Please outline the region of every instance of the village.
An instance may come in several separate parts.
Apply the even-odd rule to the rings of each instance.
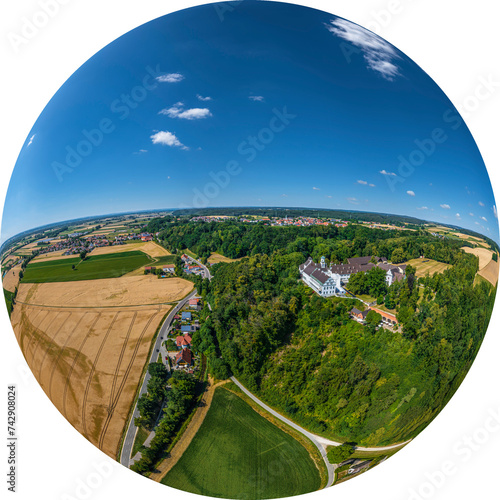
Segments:
[[[105,234],[84,236],[87,233],[72,233],[67,235],[67,239],[62,239],[56,242],[57,238],[48,238],[37,241],[38,248],[37,249],[39,255],[46,254],[58,251],[65,250],[63,256],[78,254],[84,251],[88,253],[97,248],[111,246],[124,245],[129,241],[142,241],[144,242],[153,241],[153,236],[149,233],[132,234],[116,236],[114,240],[109,240]]]

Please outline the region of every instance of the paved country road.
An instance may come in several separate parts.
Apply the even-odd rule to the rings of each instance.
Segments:
[[[120,463],[128,468],[133,463],[131,454],[136,434],[138,430],[134,423],[135,419],[140,416],[137,406],[137,402],[140,396],[147,392],[147,386],[150,376],[148,372],[146,372],[134,409],[127,431],[120,456]],[[153,347],[150,359],[147,363],[155,362],[158,356],[157,349],[159,349],[162,356],[162,360],[165,364],[165,358],[166,352],[162,345],[164,339],[167,335],[174,317],[176,313],[180,311],[190,299],[197,295],[196,288],[193,292],[179,302],[172,310],[169,314],[161,327],[154,346]],[[211,279],[211,275],[207,267],[197,260],[188,256],[189,262],[195,262],[201,267],[203,276],[205,278]]]
[[[161,350],[161,345],[168,332],[175,314],[184,307],[187,302],[197,294],[196,288],[186,297],[180,301],[178,303],[171,311],[162,325],[159,332],[152,350],[148,363],[155,362],[158,356],[157,349]],[[133,414],[130,420],[120,456],[120,463],[128,468],[131,464],[131,453],[137,430],[137,428],[134,423],[135,418],[140,417],[136,401]],[[147,386],[150,376],[147,371],[139,392],[139,397],[147,392]],[[162,355],[162,359],[165,363],[164,357]]]
[[[339,446],[344,443],[336,442],[311,433],[297,424],[293,422],[271,408],[260,400],[247,389],[232,375],[231,379],[242,391],[261,407],[283,422],[296,430],[311,440],[321,453],[328,471],[328,479],[326,487],[333,485],[335,466],[330,463],[326,455],[326,446]],[[365,448],[367,447],[356,447],[356,450],[368,452],[374,451],[374,452],[390,450],[402,447],[410,442],[411,440],[405,442],[385,447]]]

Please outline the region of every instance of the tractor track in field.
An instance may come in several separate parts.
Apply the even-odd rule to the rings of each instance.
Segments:
[[[124,387],[129,374],[131,370],[143,338],[150,326],[153,320],[161,311],[159,311],[152,315],[143,329],[134,349],[131,360],[130,360],[125,373],[116,394],[115,398],[108,409],[108,413],[100,435],[98,445],[99,449],[102,449],[103,444],[105,436],[107,432],[110,422],[119,399]]]
[[[67,418],[66,400],[69,383],[75,366],[81,354],[83,347],[84,347],[96,324],[102,315],[100,311],[89,329],[85,337],[83,338],[77,351],[77,354],[74,359],[66,380],[63,392],[63,415]]]

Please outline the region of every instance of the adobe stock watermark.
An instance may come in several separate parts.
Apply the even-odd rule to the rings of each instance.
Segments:
[[[59,13],[62,7],[70,3],[72,0],[41,0],[37,1],[39,9],[34,14],[28,17],[24,15],[21,19],[21,23],[18,32],[12,32],[8,33],[7,37],[14,52],[17,53],[40,33]]]
[[[438,150],[439,146],[448,141],[451,132],[458,130],[464,123],[462,117],[467,118],[472,114],[478,110],[483,102],[491,98],[500,86],[500,81],[495,80],[495,76],[489,75],[487,78],[480,76],[473,92],[464,99],[461,105],[457,105],[458,112],[452,109],[448,109],[443,113],[442,118],[443,126],[437,127],[431,131],[427,137],[414,139],[415,148],[409,153],[405,155],[399,155],[397,159],[398,165],[395,172],[385,172],[384,175],[391,191],[395,192],[397,185],[403,183],[414,174],[418,167],[422,167],[434,153]]]
[[[494,436],[500,434],[500,405],[498,408],[489,410],[488,415],[480,426],[475,429],[471,434],[464,434],[452,447],[453,458],[445,461],[441,465],[438,469],[424,474],[425,480],[416,488],[409,489],[407,500],[428,500],[432,497],[445,486],[448,480],[460,472],[464,467]]]
[[[141,84],[134,86],[129,93],[124,93],[118,98],[111,102],[109,108],[114,118],[104,117],[92,128],[82,130],[80,139],[75,145],[67,145],[65,149],[65,157],[64,162],[54,161],[50,164],[59,182],[62,182],[65,174],[73,172],[76,168],[80,166],[84,159],[90,156],[96,148],[103,144],[106,136],[114,132],[117,127],[116,118],[120,121],[127,119],[133,110],[137,108],[148,96],[149,93],[158,87],[157,78],[162,74],[158,64],[155,68],[147,67],[145,76],[143,78]]]
[[[225,18],[225,13],[232,13],[241,3],[246,0],[234,0],[236,1],[220,2],[214,4],[214,8],[218,16],[220,21],[223,22]]]
[[[114,471],[114,465],[109,459],[98,463],[94,462],[92,464],[92,472],[89,472],[84,479],[78,478],[75,479],[75,485],[72,494],[64,493],[60,496],[60,500],[87,500],[103,485],[104,481],[110,477]]]
[[[268,125],[260,130],[255,136],[250,136],[238,145],[237,151],[240,156],[245,158],[246,163],[251,163],[273,142],[277,134],[282,133],[291,123],[298,116],[288,112],[286,105],[281,111],[276,108],[272,109],[272,116]],[[192,207],[179,207],[182,208],[206,208],[211,200],[219,196],[222,190],[226,189],[229,185],[232,178],[241,174],[244,170],[241,162],[236,160],[231,160],[226,164],[225,168],[217,172],[211,171],[209,175],[212,181],[206,183],[203,189],[193,188],[193,196]]]

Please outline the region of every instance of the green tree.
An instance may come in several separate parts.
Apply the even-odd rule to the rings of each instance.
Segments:
[[[392,263],[394,264],[398,264],[404,262],[405,258],[404,250],[401,248],[396,248],[393,252],[391,258]]]
[[[332,447],[328,450],[327,455],[328,460],[333,464],[337,464],[341,463],[351,457],[354,452],[355,447],[351,444],[345,443],[339,446]]]
[[[85,251],[81,251],[79,255],[80,255],[81,260],[85,260],[87,255],[87,251],[83,250]]]
[[[374,310],[370,310],[367,315],[366,317],[366,321],[367,325],[373,328],[377,327],[380,323],[382,320],[382,316]]]

